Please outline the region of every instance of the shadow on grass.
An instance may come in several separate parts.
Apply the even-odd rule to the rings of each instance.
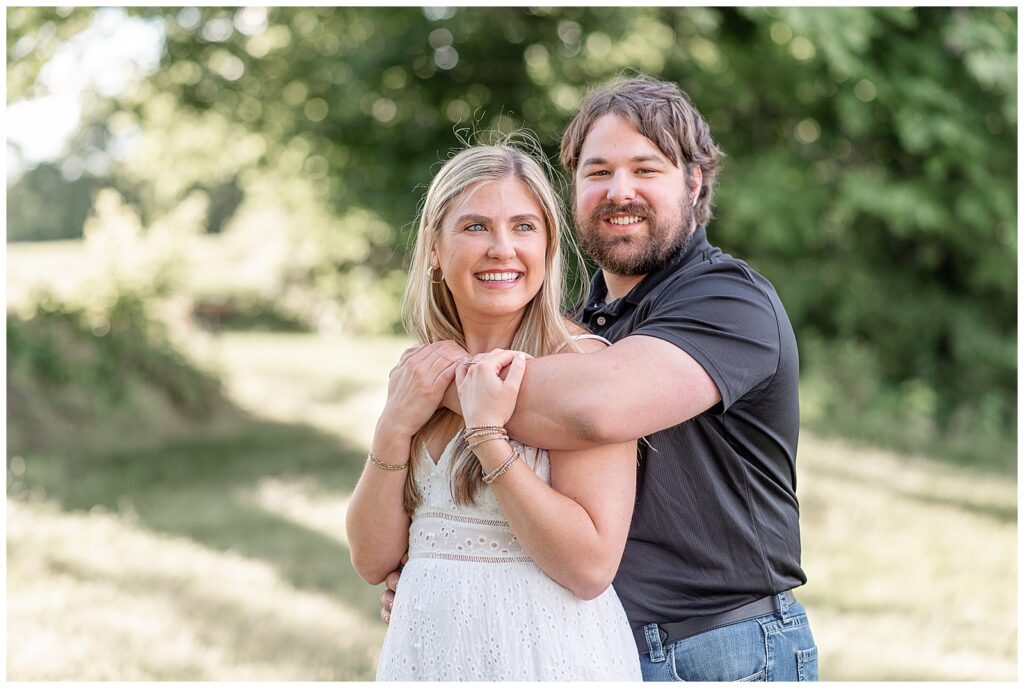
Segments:
[[[1001,524],[1017,523],[1017,504],[1010,505],[984,502],[968,498],[929,493],[925,490],[911,490],[881,479],[869,478],[847,469],[819,466],[813,466],[802,469],[845,482],[861,485],[897,497],[931,506],[946,506],[997,521]],[[965,474],[976,472],[980,475],[991,476],[990,472],[984,468],[973,472],[971,468],[963,467]],[[1007,476],[1007,480],[1015,480],[1015,476]]]
[[[113,512],[133,511],[142,525],[154,531],[185,537],[214,550],[229,551],[267,562],[296,588],[327,593],[373,623],[379,623],[378,591],[361,580],[351,566],[348,549],[341,541],[260,507],[247,497],[267,478],[297,479],[314,483],[318,491],[341,500],[353,489],[365,460],[365,451],[310,427],[265,421],[243,416],[237,424],[216,430],[199,428],[187,439],[173,439],[147,450],[103,451],[82,447],[62,452],[24,452],[24,473],[9,490],[40,491],[67,511],[87,511],[99,505]],[[336,523],[340,539],[345,523]]]
[[[130,595],[149,596],[155,594],[170,600],[198,636],[211,633],[210,629],[216,629],[216,633],[231,636],[229,641],[216,644],[232,652],[231,665],[256,665],[301,666],[306,674],[281,678],[293,680],[373,680],[374,666],[366,645],[378,643],[378,638],[370,634],[352,633],[345,637],[314,633],[298,619],[283,619],[259,613],[258,609],[186,586],[174,575],[111,574],[64,562],[52,568],[77,579],[105,582]],[[175,664],[144,667],[146,674],[158,680],[194,681],[204,679],[207,671],[199,663],[180,658]]]

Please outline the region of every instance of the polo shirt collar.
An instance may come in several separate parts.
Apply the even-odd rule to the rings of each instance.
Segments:
[[[656,271],[648,274],[624,296],[609,304],[603,304],[607,291],[603,269],[598,269],[592,280],[589,307],[604,306],[603,311],[612,316],[617,315],[625,303],[636,306],[662,281],[682,267],[701,260],[711,248],[706,237],[706,228],[702,225],[698,225],[686,249],[678,252],[664,265]]]

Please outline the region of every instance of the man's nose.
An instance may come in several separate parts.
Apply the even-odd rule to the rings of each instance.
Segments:
[[[610,181],[607,194],[607,198],[614,203],[621,205],[635,200],[636,192],[634,181],[627,173],[616,172]]]

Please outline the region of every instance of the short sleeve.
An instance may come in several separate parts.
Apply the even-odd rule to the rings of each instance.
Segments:
[[[723,403],[712,411],[723,412],[739,399],[772,378],[778,369],[780,356],[780,333],[777,316],[771,299],[746,270],[734,265],[719,265],[697,275],[683,275],[667,281],[657,297],[647,301],[631,334],[655,337],[670,342],[688,353],[704,368],[719,389]]]
[[[550,464],[547,450],[526,445],[514,440],[512,440],[512,446],[520,451],[520,455],[525,464],[545,482],[550,484]]]

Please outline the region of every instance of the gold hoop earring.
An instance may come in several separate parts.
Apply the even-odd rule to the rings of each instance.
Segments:
[[[443,273],[439,267],[428,266],[427,274],[432,284],[440,284],[444,281],[443,278]],[[436,280],[434,279],[433,274],[435,270],[439,273],[441,273],[439,278]]]

